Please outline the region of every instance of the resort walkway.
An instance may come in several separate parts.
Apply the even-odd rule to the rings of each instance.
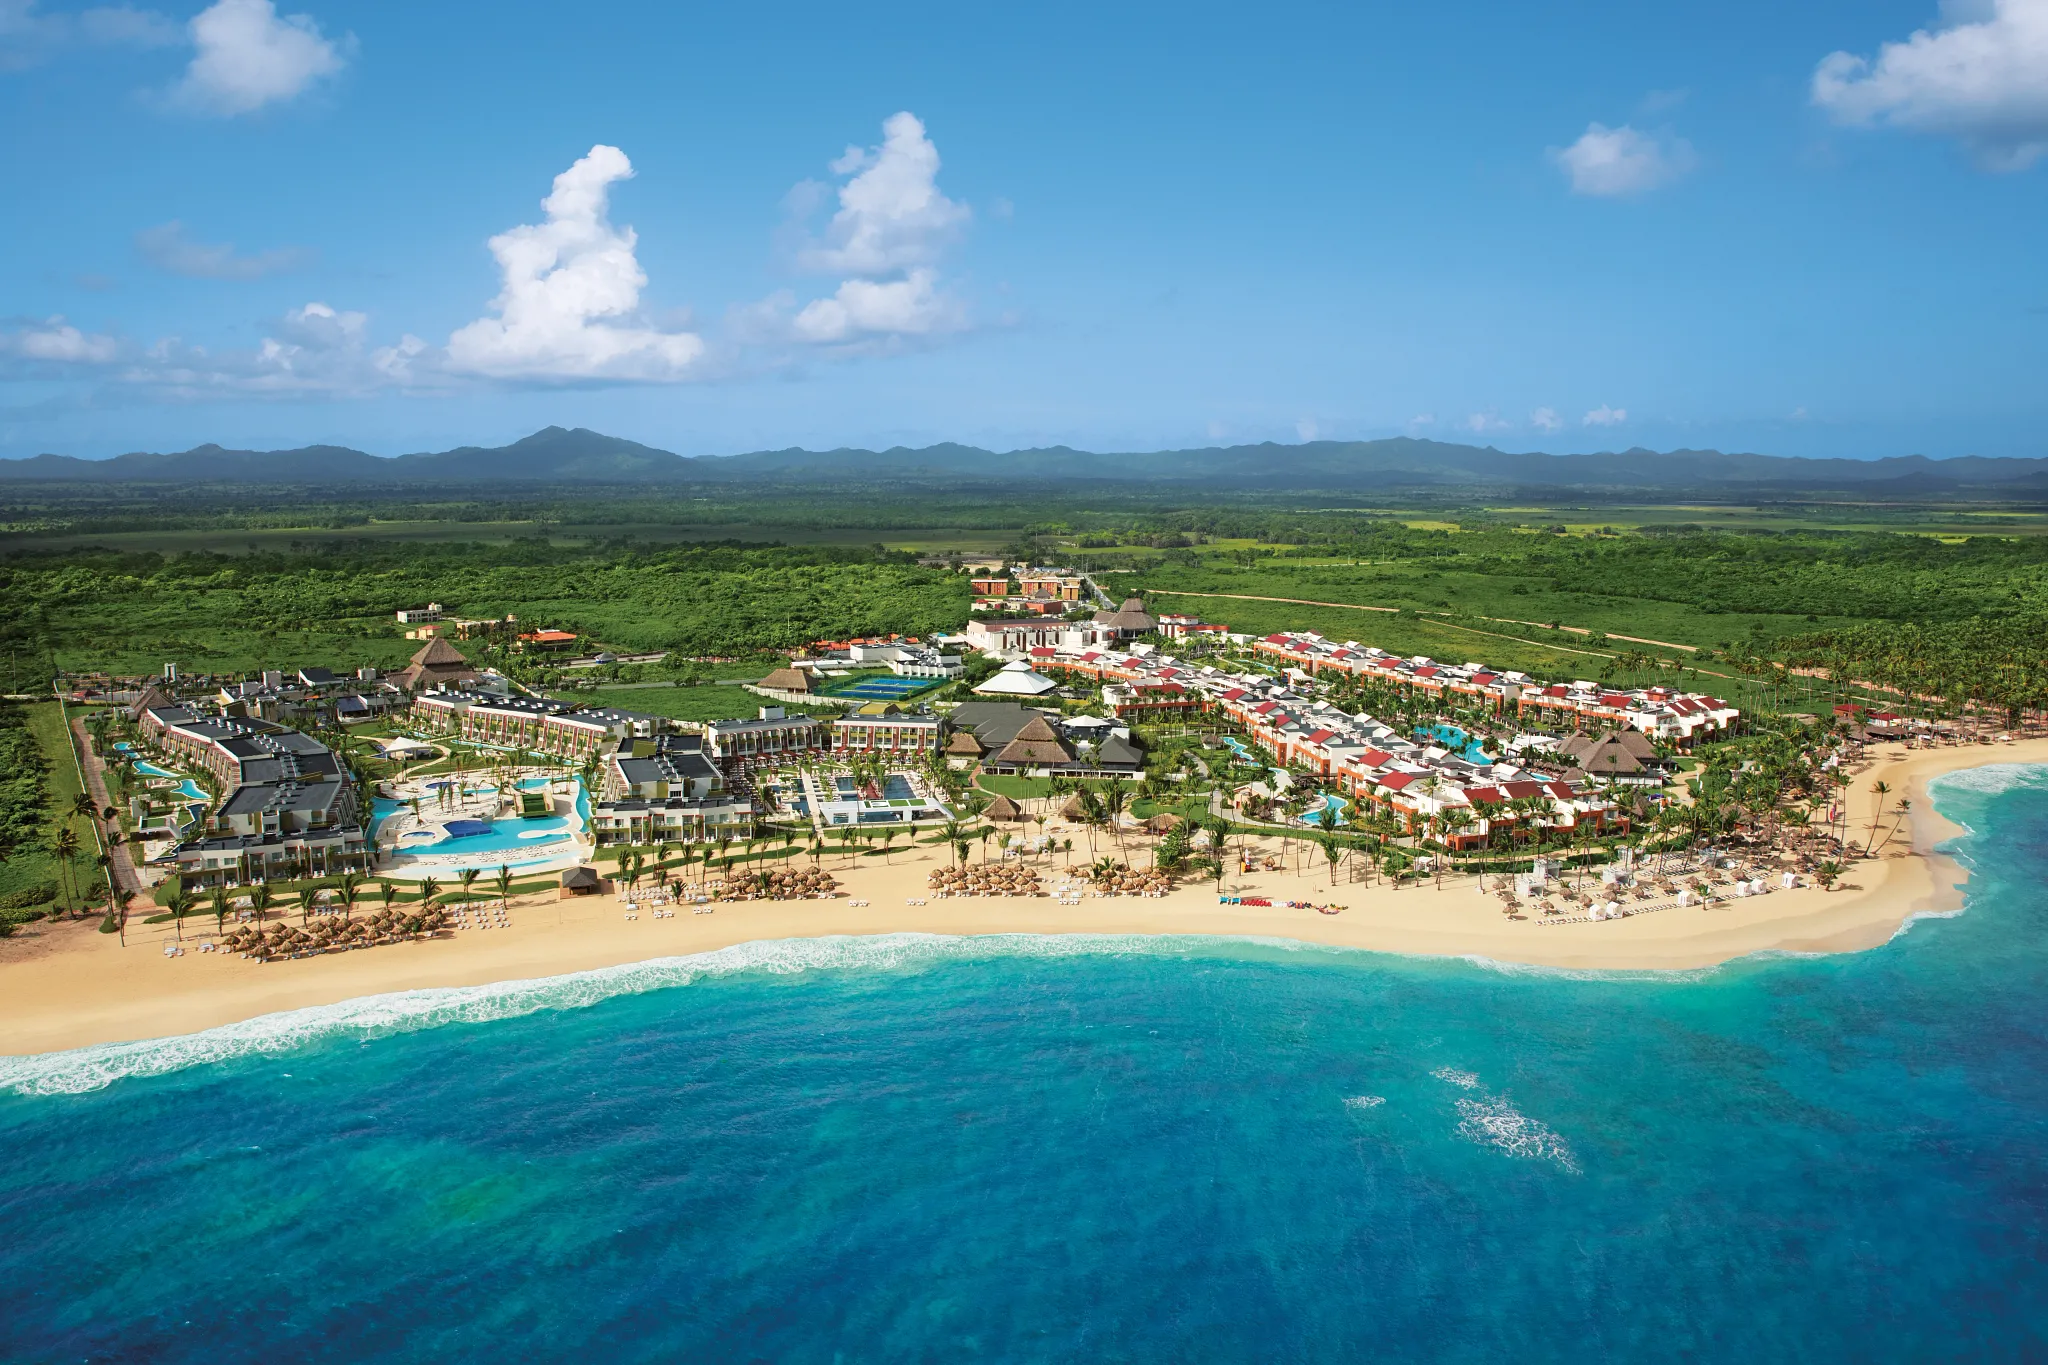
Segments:
[[[70,723],[74,753],[79,763],[86,790],[101,812],[113,805],[104,778],[104,764],[93,751],[85,732],[82,718],[73,718]],[[131,893],[140,893],[143,883],[134,865],[126,842],[110,842],[106,827],[96,814],[92,823],[101,848],[110,855],[110,872],[115,885]]]

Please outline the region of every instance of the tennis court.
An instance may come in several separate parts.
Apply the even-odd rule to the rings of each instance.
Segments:
[[[827,695],[865,700],[897,700],[933,686],[936,680],[889,675],[866,677],[845,685],[828,689]]]

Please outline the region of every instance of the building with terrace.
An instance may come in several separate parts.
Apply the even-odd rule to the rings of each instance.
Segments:
[[[722,837],[745,837],[757,817],[754,801],[730,788],[725,775],[705,751],[702,735],[686,734],[625,741],[605,759],[599,779],[599,797],[592,802],[590,826],[597,843],[691,842]]]
[[[341,759],[315,738],[262,719],[204,714],[189,705],[165,704],[143,710],[139,732],[168,759],[200,767],[216,778],[228,795],[170,855],[181,870],[205,881],[245,881],[305,868],[319,874],[362,864],[368,850],[354,783]]]
[[[919,761],[939,748],[942,723],[937,715],[928,710],[904,710],[893,703],[873,702],[859,707],[847,714],[834,718],[830,724],[830,744],[833,755],[885,754],[902,757],[907,761]]]
[[[756,719],[707,722],[703,730],[706,751],[729,775],[737,767],[778,760],[786,756],[799,756],[827,746],[828,722],[808,715],[786,713],[782,707],[762,707]]]

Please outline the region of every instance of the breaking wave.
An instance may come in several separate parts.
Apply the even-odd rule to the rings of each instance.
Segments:
[[[2038,764],[1994,763],[1978,767],[1957,769],[1932,778],[1928,784],[1931,791],[1948,790],[1992,797],[2019,788],[2048,788],[2048,767]]]
[[[109,1044],[35,1055],[0,1056],[0,1093],[43,1095],[86,1093],[129,1077],[159,1076],[191,1067],[291,1051],[335,1036],[364,1040],[447,1025],[495,1021],[544,1011],[590,1007],[613,997],[688,985],[700,980],[753,972],[788,974],[837,969],[887,969],[974,958],[1176,955],[1216,949],[1216,938],[1131,935],[1004,935],[964,936],[900,933],[754,941],[700,954],[663,958],[543,978],[514,980],[475,986],[408,990],[261,1016],[192,1034]]]
[[[1455,1105],[1462,1118],[1457,1128],[1460,1135],[1474,1142],[1495,1147],[1514,1158],[1550,1160],[1570,1173],[1579,1173],[1580,1169],[1569,1147],[1560,1136],[1543,1124],[1523,1114],[1504,1098],[1491,1096],[1483,1098],[1458,1098]]]
[[[1549,1160],[1570,1173],[1579,1174],[1580,1168],[1568,1145],[1554,1130],[1520,1112],[1508,1099],[1484,1089],[1477,1074],[1445,1066],[1431,1071],[1433,1078],[1471,1093],[1454,1101],[1459,1116],[1458,1135],[1478,1144],[1494,1147],[1516,1158]]]
[[[1373,1109],[1384,1104],[1384,1097],[1373,1095],[1363,1095],[1344,1098],[1341,1103],[1348,1108],[1361,1111]]]

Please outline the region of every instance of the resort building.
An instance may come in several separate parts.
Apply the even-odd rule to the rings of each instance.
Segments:
[[[703,732],[706,751],[728,773],[741,766],[824,748],[828,723],[808,715],[789,715],[780,707],[762,707],[756,719],[707,722]]]
[[[204,715],[187,706],[168,703],[143,710],[139,733],[165,760],[203,768],[228,794],[199,828],[170,854],[181,870],[207,881],[245,881],[305,868],[317,875],[356,865],[367,857],[367,845],[352,777],[336,755],[313,737],[257,718]]]
[[[1126,599],[1116,612],[1096,612],[1093,622],[1115,640],[1127,640],[1158,631],[1158,620],[1145,611],[1142,599],[1135,596]]]
[[[1030,697],[1041,696],[1056,690],[1058,684],[1034,671],[1028,662],[1018,661],[1009,664],[972,689],[976,695]]]
[[[1005,619],[973,619],[968,622],[966,632],[971,646],[985,653],[1011,654],[1041,646],[1057,646],[1066,627],[1064,622],[1040,618],[1009,618]]]
[[[203,714],[184,704],[151,706],[141,713],[139,730],[145,742],[155,745],[168,757],[199,766],[214,776],[224,788],[278,781],[337,777],[345,772],[337,757],[322,743],[308,735],[262,719]]]
[[[597,843],[689,842],[722,837],[744,837],[756,818],[754,802],[731,789],[718,765],[706,754],[702,736],[689,734],[630,740],[606,757],[600,779],[600,797],[591,804],[591,831]]]
[[[616,740],[653,737],[664,725],[660,718],[612,708],[587,708],[555,698],[501,695],[460,690],[415,693],[410,706],[410,717],[421,730],[458,737],[471,743],[548,754],[568,761],[581,761]]]
[[[939,716],[927,710],[905,711],[893,703],[877,702],[864,705],[831,721],[830,736],[831,750],[835,756],[882,753],[902,756],[908,761],[921,761],[924,756],[938,749],[942,725]]]
[[[394,676],[394,682],[409,691],[476,681],[481,676],[455,648],[444,640],[435,637],[415,653],[407,667]]]

